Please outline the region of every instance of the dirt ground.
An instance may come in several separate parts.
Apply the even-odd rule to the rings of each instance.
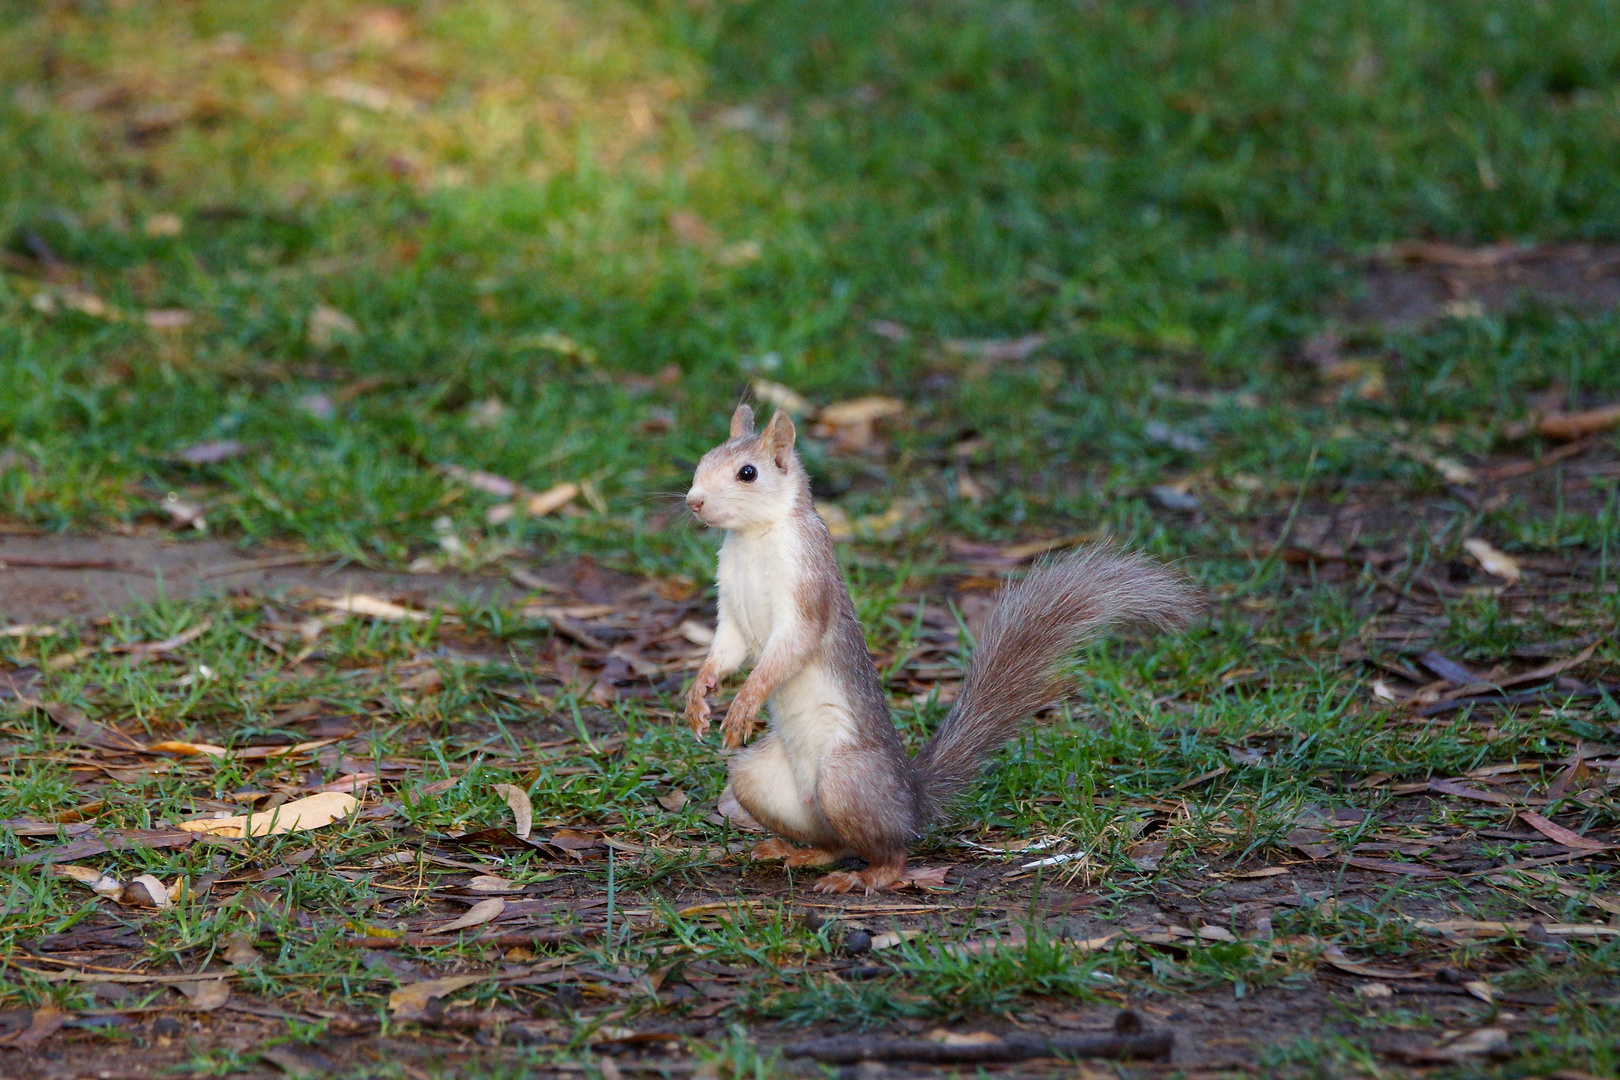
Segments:
[[[1216,867],[1212,875],[1162,881],[1149,894],[1100,914],[1098,892],[1067,886],[955,848],[917,851],[916,865],[950,864],[949,892],[829,899],[808,891],[815,874],[792,875],[774,866],[706,870],[670,891],[620,894],[627,911],[647,910],[656,898],[680,907],[755,899],[785,902],[798,918],[837,920],[837,934],[970,927],[979,935],[1018,935],[1039,924],[1049,935],[1079,942],[1124,932],[1171,957],[1186,958],[1194,936],[1263,936],[1276,913],[1322,902],[1378,901],[1402,876],[1327,859],[1312,843],[1361,820],[1353,810],[1341,821],[1324,816],[1318,832],[1289,837],[1297,852],[1284,874],[1248,880],[1236,867]],[[316,1002],[263,1001],[241,992],[215,1013],[192,1012],[176,1001],[130,1010],[112,985],[105,1015],[88,1014],[31,1053],[0,1056],[0,1075],[26,1080],[164,1076],[185,1070],[199,1047],[265,1052],[265,1061],[230,1073],[252,1077],[346,1075],[356,1070],[416,1078],[499,1070],[525,1058],[522,1046],[558,1034],[557,1011],[606,1012],[627,995],[627,975],[575,970],[573,980],[532,986],[530,1014],[430,1016],[419,1035],[384,1029],[376,1016],[335,1012]],[[1151,1032],[1170,1031],[1175,1045],[1168,1059],[1119,1064],[1122,1076],[1252,1074],[1261,1053],[1306,1031],[1354,1033],[1375,1026],[1372,1045],[1386,1061],[1420,1066],[1446,1063],[1435,1051],[1434,1021],[1467,1030],[1493,1009],[1495,1027],[1512,1032],[1533,1012],[1557,1004],[1555,993],[1499,994],[1488,1007],[1468,989],[1473,973],[1445,968],[1334,967],[1330,962],[1305,977],[1235,995],[1230,985],[1171,996],[1125,997],[1100,988],[1105,1004],[1077,1007],[1041,1003],[967,1026],[1000,1034],[1107,1032],[1127,1009]],[[172,597],[214,591],[368,593],[426,601],[442,595],[502,595],[521,590],[498,576],[383,574],[154,534],[134,537],[6,537],[0,542],[7,619],[93,618],[166,589]],[[639,1015],[633,1041],[596,1044],[597,1060],[612,1061],[602,1075],[691,1075],[697,1064],[678,1039],[724,1040],[728,1029],[718,1010],[748,993],[760,970],[691,966],[658,989],[664,1001],[708,1004],[681,1015]],[[1424,528],[1420,515],[1380,519],[1374,499],[1359,520],[1354,509],[1303,506],[1288,551],[1320,554],[1351,536],[1371,537],[1396,526]],[[1517,914],[1487,883],[1476,879],[1401,895],[1392,916],[1444,921],[1462,905]],[[95,948],[95,964],[122,966],[106,944],[125,931],[119,919],[93,915],[60,940],[33,942],[30,952],[72,962],[76,948]],[[579,908],[597,902],[600,887],[563,876],[529,890],[533,899]],[[1446,850],[1448,872],[1489,866],[1480,838],[1460,828]],[[1428,819],[1428,799],[1420,795],[1394,801],[1376,814],[1383,827]],[[767,1021],[749,1029],[765,1045],[783,1045],[819,1032]],[[935,1075],[939,1066],[863,1064],[842,1069],[847,1076]],[[820,967],[856,984],[876,968],[859,952]],[[327,1021],[326,1034],[308,1044],[286,1041],[288,1018],[305,1022],[312,1015]],[[397,974],[427,977],[419,965],[387,950],[365,958]],[[998,1076],[1052,1075],[1055,1061],[996,1067]],[[539,742],[567,731],[540,720],[516,735]],[[500,965],[520,976],[529,968],[488,949],[470,958]],[[565,590],[582,579],[576,566],[542,569]],[[1608,997],[1620,990],[1620,979],[1563,991]],[[29,1013],[0,1015],[0,1038],[27,1026]],[[887,1029],[889,1035],[921,1034],[938,1025],[912,1020]],[[1083,1067],[1081,1077],[1114,1076],[1112,1065]],[[806,1076],[820,1069],[800,1060],[783,1067]],[[1566,849],[1546,843],[1523,854],[1554,855]],[[1389,997],[1363,996],[1374,978]],[[1329,576],[1344,564],[1328,559],[1317,568]],[[1582,467],[1604,471],[1615,463],[1592,459]],[[556,1074],[577,1075],[581,1066],[562,1063]],[[474,722],[464,734],[471,740],[487,735]],[[1428,1018],[1421,1026],[1400,1019],[1418,1013]],[[1543,839],[1520,827],[1518,841]]]
[[[127,605],[164,596],[175,599],[246,592],[267,595],[299,589],[334,597],[352,593],[389,594],[411,599],[472,597],[499,601],[523,591],[501,575],[413,574],[375,571],[290,551],[249,550],[222,540],[181,538],[156,528],[127,535],[63,535],[25,532],[13,525],[0,536],[0,617],[12,623],[95,618]]]

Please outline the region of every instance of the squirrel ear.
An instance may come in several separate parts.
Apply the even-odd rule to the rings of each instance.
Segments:
[[[796,429],[791,419],[785,411],[778,410],[772,417],[764,432],[762,439],[764,444],[773,454],[778,468],[786,471],[787,465],[796,437]]]
[[[730,436],[734,438],[752,435],[754,431],[754,414],[750,405],[740,404],[732,415],[730,426]]]

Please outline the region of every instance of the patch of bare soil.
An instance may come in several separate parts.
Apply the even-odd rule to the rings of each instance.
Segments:
[[[1526,302],[1589,311],[1603,311],[1620,305],[1620,245],[1498,245],[1469,248],[1440,243],[1414,241],[1397,244],[1377,258],[1363,276],[1364,294],[1350,305],[1346,314],[1352,322],[1377,324],[1389,329],[1411,329],[1444,317],[1467,317],[1509,310]]]
[[[241,592],[268,594],[300,588],[319,595],[374,594],[414,600],[457,595],[500,600],[522,592],[499,575],[423,574],[368,570],[323,557],[244,549],[221,540],[181,540],[167,534],[105,535],[8,534],[0,536],[0,620],[17,623],[100,616],[132,603],[164,596],[176,599]]]

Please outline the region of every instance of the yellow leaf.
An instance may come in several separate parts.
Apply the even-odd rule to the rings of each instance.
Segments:
[[[124,886],[116,877],[91,868],[72,864],[60,864],[53,867],[54,873],[86,885],[93,891],[104,898],[116,900],[123,894]]]
[[[1463,548],[1478,561],[1481,567],[1488,573],[1511,583],[1518,583],[1522,577],[1522,570],[1516,561],[1484,540],[1476,538],[1471,538],[1464,541]]]
[[[487,979],[488,975],[467,975],[447,977],[404,985],[394,990],[389,996],[389,1009],[399,1019],[419,1019],[425,1014],[428,1001]]]
[[[224,818],[196,819],[179,823],[178,829],[231,838],[279,834],[316,829],[346,818],[358,808],[359,802],[354,796],[343,792],[323,792],[305,798],[291,801],[262,813]]]
[[[565,506],[580,494],[580,486],[572,482],[563,482],[539,493],[528,496],[524,503],[524,510],[528,515],[538,517],[545,516]]]
[[[338,598],[322,598],[319,603],[334,610],[393,621],[406,621],[425,622],[430,620],[431,616],[376,597],[364,594],[353,594]]]
[[[199,756],[222,757],[229,755],[227,748],[210,744],[194,743],[176,740],[169,740],[148,746],[149,751],[156,753],[169,754],[181,757]]]
[[[818,422],[834,428],[868,424],[875,420],[899,414],[905,411],[905,404],[896,398],[879,395],[874,395],[836,403],[821,410],[817,417]]]

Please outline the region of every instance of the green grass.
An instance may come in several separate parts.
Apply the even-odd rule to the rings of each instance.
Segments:
[[[1088,656],[1066,718],[1019,740],[918,850],[925,865],[971,859],[955,840],[1063,837],[1089,858],[1051,871],[1120,918],[1175,889],[1218,903],[1211,867],[1282,860],[1299,821],[1338,808],[1389,809],[1389,786],[1511,761],[1557,762],[1577,739],[1611,742],[1620,714],[1609,698],[1417,726],[1368,693],[1372,681],[1431,647],[1484,669],[1525,645],[1607,633],[1584,677],[1615,673],[1620,489],[1609,474],[1548,469],[1501,501],[1448,488],[1411,445],[1475,463],[1549,449],[1504,438],[1540,394],[1574,408],[1620,399],[1620,316],[1544,302],[1395,329],[1348,320],[1367,258],[1394,241],[1600,243],[1620,242],[1620,29],[1605,2],[929,3],[425,2],[380,17],[358,3],[127,2],[0,9],[0,515],[51,530],[168,529],[171,493],[204,506],[210,532],[243,543],[288,542],[364,564],[482,570],[585,553],[628,573],[709,581],[713,547],[669,501],[755,379],[783,383],[818,406],[878,392],[906,403],[870,453],[802,440],[818,496],[857,518],[902,509],[891,532],[841,548],[873,649],[895,673],[896,719],[916,742],[944,709],[912,695],[898,662],[929,630],[904,604],[963,583],[959,540],[1002,544],[1089,531],[1180,561],[1209,592],[1209,619],[1184,638],[1108,643]],[[105,857],[123,876],[242,872],[315,848],[263,895],[183,905],[146,923],[143,960],[194,964],[232,932],[256,936],[266,961],[237,991],[376,1014],[399,977],[336,945],[346,920],[424,915],[377,871],[337,871],[435,835],[506,821],[493,787],[532,769],[537,709],[495,691],[542,687],[561,729],[626,735],[613,756],[569,748],[526,783],[539,822],[603,827],[652,851],[616,862],[616,886],[641,903],[733,880],[732,836],[709,821],[723,766],[644,702],[603,711],[546,682],[550,627],[506,603],[451,606],[460,623],[337,623],[310,664],[288,665],[261,643],[275,621],[311,614],[286,598],[161,601],[42,640],[0,638],[0,662],[23,669],[81,646],[161,639],[213,618],[177,661],[133,665],[107,650],[43,676],[39,692],[143,738],[300,736],[275,714],[312,697],[365,720],[350,759],[415,763],[379,785],[399,816],[223,851],[198,847]],[[1389,892],[1278,911],[1276,934],[1316,940],[1274,953],[1249,943],[1080,954],[1054,937],[965,960],[935,946],[1013,929],[967,920],[878,958],[893,971],[847,984],[791,969],[832,959],[837,935],[804,927],[787,893],[726,923],[661,913],[655,930],[578,952],[596,967],[658,971],[707,958],[757,975],[696,1053],[730,1077],[777,1069],[734,1024],[953,1022],[1063,1003],[1279,994],[1307,986],[1326,943],[1375,963],[1473,963],[1504,988],[1574,988],[1514,1036],[1523,1056],[1491,1075],[1612,1069],[1611,947],[1578,940],[1552,955],[1515,942],[1440,942],[1412,931],[1402,908],[1586,921],[1596,913],[1543,880],[1490,889],[1390,879]],[[229,794],[295,780],[287,765],[192,760],[168,772],[98,781],[99,825],[146,828],[226,806]],[[12,708],[0,817],[46,816],[86,801],[45,715]],[[1374,576],[1289,565],[1275,538],[1369,503],[1387,512],[1361,542],[1400,556]],[[80,885],[9,867],[0,945],[64,931],[99,908]],[[1524,559],[1563,561],[1572,576],[1534,599],[1441,589],[1474,534]],[[1276,1075],[1350,1076],[1383,1069],[1365,1037],[1385,1020],[1363,1018],[1270,1050]],[[533,489],[589,482],[569,513],[488,523],[492,497],[443,468],[484,469]],[[1368,397],[1318,377],[1304,344],[1330,328],[1385,381]],[[1505,828],[1512,815],[1491,804],[1438,800],[1411,832]],[[1620,827],[1620,805],[1599,789],[1538,810],[1600,834]],[[1382,637],[1394,588],[1432,599],[1432,623],[1411,642]],[[8,978],[0,1004],[89,1006],[81,985]],[[478,1007],[549,1008],[540,990],[469,989]],[[394,669],[425,657],[443,673],[437,693],[402,692]],[[591,998],[553,1034],[574,1055],[606,1003]],[[983,360],[970,343],[1036,335],[1044,342],[1017,359]],[[1196,516],[1165,511],[1150,489],[1182,481],[1201,501]],[[221,463],[186,464],[182,450],[229,438],[245,452]],[[252,1053],[200,1048],[193,1071],[230,1073]],[[502,872],[537,885],[558,873],[523,855]],[[1167,845],[1156,869],[1132,861],[1142,828]],[[1562,882],[1613,895],[1610,875],[1564,868]],[[451,947],[413,958],[436,972],[475,962]],[[187,311],[184,328],[152,329],[144,312]],[[672,786],[692,796],[678,813],[654,801]],[[604,862],[569,871],[605,889]],[[666,1016],[638,998],[630,1018]]]
[[[187,489],[211,504],[213,528],[248,539],[289,536],[368,562],[392,562],[433,548],[432,522],[447,514],[474,547],[537,542],[608,552],[635,566],[693,566],[699,556],[644,495],[676,488],[749,378],[766,374],[822,402],[881,389],[914,406],[881,469],[813,454],[818,480],[857,509],[908,494],[924,505],[918,521],[996,536],[1078,516],[1146,530],[1130,490],[1168,469],[1295,476],[1314,445],[1319,479],[1353,483],[1415,468],[1384,447],[1393,423],[1459,423],[1475,447],[1533,391],[1555,383],[1573,400],[1619,391],[1615,321],[1531,312],[1364,343],[1396,354],[1388,401],[1301,407],[1289,356],[1354,280],[1341,256],[1417,234],[1468,240],[1613,238],[1618,218],[1610,165],[1620,144],[1611,101],[1620,48],[1602,4],[1106,5],[849,4],[813,17],[788,5],[501,4],[407,7],[394,30],[370,31],[347,4],[272,5],[134,5],[12,11],[5,16],[7,100],[0,103],[0,232],[17,258],[0,279],[0,351],[11,374],[0,398],[0,436],[15,449],[0,484],[10,514],[61,528],[153,517],[164,493]],[[607,499],[608,513],[484,528],[487,499],[433,472],[441,463],[485,468],[534,487],[591,477]],[[968,429],[986,437],[974,466],[1002,479],[986,506],[954,506],[935,462]],[[70,283],[126,313],[181,306],[195,321],[180,333],[30,304]],[[945,339],[1048,335],[1031,361],[974,366],[940,347]],[[245,443],[243,458],[201,467],[173,461],[186,446],[220,437]],[[1143,438],[1150,419],[1195,433],[1215,454],[1189,455]],[[313,345],[307,328],[317,303],[346,312],[357,328]],[[1158,385],[1251,393],[1209,405],[1154,394]],[[322,421],[299,400],[360,385]],[[63,263],[56,283],[28,268],[41,243]],[[910,328],[898,344],[865,329],[880,317]],[[180,234],[147,236],[148,221],[178,214]],[[384,95],[381,110],[350,102],[356,84]],[[475,405],[494,399],[507,410],[481,427]]]

